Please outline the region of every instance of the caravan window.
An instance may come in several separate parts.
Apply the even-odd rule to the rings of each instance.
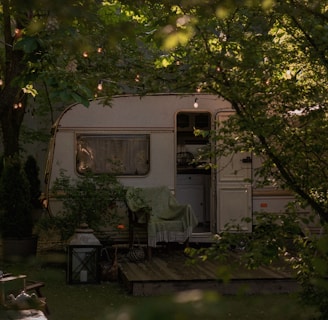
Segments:
[[[113,134],[109,135],[93,134],[78,134],[76,137],[76,168],[78,173],[82,174],[87,171],[91,171],[94,173],[115,173],[121,175],[146,175],[149,171],[150,164],[149,163],[149,152],[150,138],[148,134]]]

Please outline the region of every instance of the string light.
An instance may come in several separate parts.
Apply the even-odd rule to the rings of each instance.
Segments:
[[[86,58],[88,57],[88,52],[84,51],[86,52],[83,52],[83,57]]]
[[[98,81],[97,89],[98,91],[102,91],[103,89],[103,84],[105,83],[109,83],[116,84],[116,82],[108,79],[102,79]]]
[[[99,91],[103,90],[103,85],[102,81],[99,81],[97,88]]]
[[[199,106],[197,100],[198,102],[198,98],[197,99],[196,97],[193,105],[196,110],[198,107]]]
[[[0,80],[0,86],[4,85],[3,84],[3,80],[1,78]]]
[[[15,37],[16,39],[21,37],[22,35],[22,29],[16,28],[14,32],[15,32]]]
[[[22,102],[18,102],[20,103],[15,103],[13,106],[14,109],[16,110],[22,108],[23,106]]]

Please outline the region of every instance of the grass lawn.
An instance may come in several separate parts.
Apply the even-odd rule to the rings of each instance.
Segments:
[[[231,319],[259,319],[263,320],[292,319],[298,320],[313,319],[315,314],[312,309],[298,303],[297,297],[293,295],[283,295],[221,296],[211,293],[194,292],[189,294],[186,293],[168,297],[135,297],[128,294],[117,282],[105,283],[97,285],[67,285],[65,279],[66,275],[64,266],[42,266],[36,263],[25,265],[17,265],[6,266],[6,272],[27,274],[30,280],[44,281],[46,285],[41,292],[46,296],[50,312],[49,320],[163,320],[179,320],[200,319],[204,320]]]

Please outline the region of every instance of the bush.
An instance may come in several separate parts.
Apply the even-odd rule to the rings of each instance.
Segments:
[[[228,261],[232,251],[238,254],[239,259],[237,262],[241,265],[250,269],[255,269],[264,265],[270,265],[278,261],[280,266],[282,262],[294,272],[294,276],[301,286],[300,298],[304,304],[315,307],[320,314],[318,319],[328,319],[328,225],[323,225],[323,233],[319,235],[304,232],[307,228],[300,227],[313,222],[313,217],[306,218],[299,215],[295,212],[287,212],[289,213],[279,215],[266,213],[257,216],[256,223],[253,228],[253,232],[249,234],[229,232],[230,231],[223,232],[217,235],[215,241],[210,247],[197,249],[190,248],[186,249],[187,253],[195,259],[195,261],[200,260],[212,259],[219,260],[224,263]],[[229,224],[228,229],[235,230],[238,226]],[[230,275],[224,274],[225,279],[229,279]]]
[[[81,223],[87,223],[92,229],[97,230],[103,226],[118,224],[117,206],[121,203],[125,201],[126,190],[123,186],[113,174],[107,174],[97,175],[89,172],[75,180],[65,175],[62,170],[59,178],[55,180],[52,190],[55,197],[63,202],[63,210],[57,216],[51,218],[51,223],[57,227],[61,231],[63,239],[67,239]]]
[[[324,320],[328,319],[328,233],[327,235],[328,226],[324,225],[323,229],[326,230],[320,235],[315,235],[304,237],[297,237],[294,242],[297,249],[295,253],[288,255],[288,261],[296,272],[297,279],[302,287],[301,298],[304,303],[316,307],[320,313],[320,317],[318,319]]]

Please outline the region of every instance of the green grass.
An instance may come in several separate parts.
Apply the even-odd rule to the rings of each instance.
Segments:
[[[6,266],[6,272],[23,273],[28,274],[28,279],[43,281],[47,284],[42,290],[47,299],[50,312],[49,320],[165,320],[179,320],[200,319],[204,320],[231,319],[243,320],[248,319],[275,320],[279,319],[290,320],[302,320],[313,319],[315,315],[314,310],[299,303],[295,295],[282,295],[220,296],[213,293],[206,293],[195,291],[190,294],[181,294],[164,297],[136,297],[129,295],[119,283],[115,282],[92,285],[67,285],[65,279],[66,275],[64,266],[43,267],[39,264],[31,264]],[[129,313],[130,317],[125,316]]]

